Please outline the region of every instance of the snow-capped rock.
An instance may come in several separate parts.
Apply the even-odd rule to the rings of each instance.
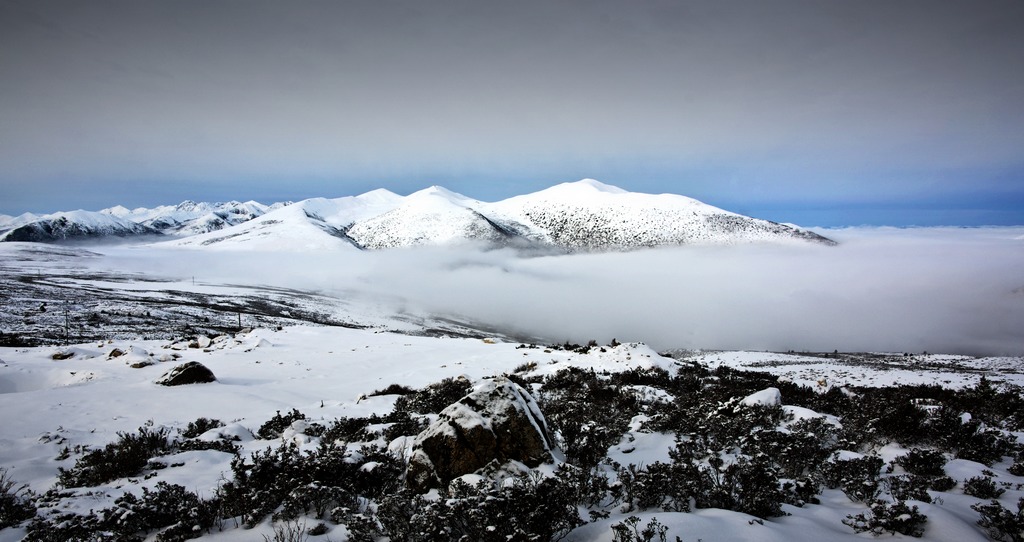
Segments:
[[[500,377],[477,386],[470,394],[442,410],[435,421],[416,437],[409,461],[406,480],[410,488],[421,491],[447,483],[455,478],[475,472],[494,462],[500,465],[510,461],[517,461],[532,467],[551,460],[552,440],[545,420],[535,399],[524,389],[507,378]]]

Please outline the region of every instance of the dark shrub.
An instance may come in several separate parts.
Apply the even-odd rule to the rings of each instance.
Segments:
[[[56,514],[47,518],[37,516],[27,525],[25,538],[21,542],[111,542],[123,540],[131,541],[140,540],[139,538],[123,538],[119,540],[114,533],[105,533],[99,519],[96,515],[81,516],[72,513]]]
[[[369,396],[396,395],[409,395],[417,392],[414,389],[404,385],[396,384],[392,384],[387,387],[369,394]]]
[[[622,496],[626,510],[632,510],[634,506],[641,510],[657,508],[670,512],[690,512],[691,500],[697,497],[704,484],[704,473],[692,462],[676,462],[669,464],[656,462],[643,469],[632,464],[618,470],[618,481],[622,488]]]
[[[937,477],[945,475],[944,466],[947,462],[944,454],[935,450],[912,448],[907,454],[897,457],[895,462],[910,474],[926,477]]]
[[[876,536],[886,533],[898,533],[915,537],[922,537],[928,517],[920,513],[917,506],[908,507],[905,502],[901,501],[890,503],[883,501],[875,501],[870,506],[869,512],[848,516],[842,522],[851,527],[857,532],[870,532]]]
[[[882,459],[876,456],[866,456],[859,458],[840,460],[835,460],[825,463],[821,469],[824,484],[830,488],[840,488],[852,501],[870,502],[878,495],[879,475],[883,463]]]
[[[204,532],[208,532],[217,522],[219,505],[217,501],[204,501],[181,486],[161,482],[152,490],[145,487],[141,498],[132,493],[127,493],[117,499],[114,507],[83,515],[57,513],[46,516],[37,516],[27,528],[26,542],[109,541],[141,541],[149,537],[150,532],[159,531],[155,538],[156,542],[179,542],[200,537]]]
[[[436,414],[445,408],[468,394],[472,391],[472,385],[467,379],[461,377],[457,378],[447,378],[439,382],[429,385],[422,390],[409,394],[405,394],[396,401],[395,411],[407,411],[422,414]]]
[[[35,508],[32,502],[32,495],[27,489],[27,485],[19,485],[10,477],[6,468],[0,468],[0,530],[9,527],[31,518],[35,515]]]
[[[619,441],[626,430],[630,421],[639,411],[641,407],[634,393],[612,383],[606,378],[593,372],[571,367],[545,379],[538,397],[538,402],[546,420],[560,439],[560,446],[570,463],[585,469],[594,467],[605,457],[609,447]]]
[[[246,525],[254,526],[277,508],[292,489],[305,486],[307,471],[297,447],[294,443],[286,443],[274,450],[268,448],[262,452],[253,453],[249,462],[238,456],[231,463],[234,479],[224,484],[220,490],[220,496],[223,501],[226,515],[230,517],[239,516]]]
[[[785,499],[774,467],[763,456],[750,460],[742,458],[726,468],[721,479],[712,474],[712,494],[717,491],[729,505],[725,508],[764,518],[776,517],[782,515],[781,506]]]
[[[378,508],[378,517],[384,533],[392,540],[436,541],[449,540],[470,540],[484,542],[505,542],[509,540],[525,540],[552,541],[561,539],[570,531],[582,523],[574,499],[574,490],[557,477],[540,479],[529,477],[518,477],[513,484],[494,484],[485,481],[474,487],[457,480],[451,485],[450,493],[437,500],[426,500],[419,496],[403,492],[395,493],[383,499]]]
[[[389,442],[401,436],[413,436],[417,435],[427,427],[428,424],[426,416],[419,416],[413,417],[408,411],[395,411],[384,418],[385,422],[390,424],[384,431],[385,440]]]
[[[70,471],[59,467],[59,483],[65,487],[87,487],[100,485],[120,478],[138,475],[153,457],[169,452],[171,448],[168,438],[170,431],[167,427],[154,430],[142,426],[137,434],[118,433],[120,438],[118,442],[108,444],[101,450],[91,451],[82,456]]]
[[[341,418],[337,419],[329,425],[321,437],[322,441],[333,442],[340,442],[345,443],[371,440],[374,438],[371,434],[367,432],[367,427],[372,424],[379,424],[384,422],[384,419],[375,415],[369,417],[357,418]]]
[[[193,422],[189,422],[186,428],[181,431],[182,437],[189,439],[195,438],[212,429],[217,428],[224,427],[225,424],[219,420],[215,419],[208,419],[204,417],[200,417]]]
[[[911,475],[897,475],[888,477],[883,480],[883,484],[891,495],[894,500],[898,501],[911,500],[915,500],[928,503],[933,502],[927,491],[929,485],[929,481],[926,477]]]
[[[268,440],[280,437],[284,430],[291,426],[292,423],[299,420],[305,420],[306,416],[297,410],[293,408],[291,412],[283,415],[279,411],[269,420],[262,425],[257,432],[257,436],[262,439]]]
[[[667,542],[667,536],[668,528],[660,523],[657,519],[652,517],[646,526],[642,527],[640,518],[636,516],[630,516],[621,522],[612,525],[611,528],[613,532],[613,542]]]
[[[980,513],[981,517],[978,523],[982,528],[986,529],[994,540],[1018,542],[1024,542],[1024,497],[1018,500],[1016,513],[1004,508],[998,501],[993,500],[988,504],[976,504],[971,507]]]
[[[998,487],[991,477],[985,476],[983,477],[975,477],[965,480],[963,484],[963,490],[966,495],[986,499],[995,499],[1001,496],[1005,491],[1005,489]]]
[[[236,455],[240,452],[240,446],[232,441],[224,439],[220,439],[211,441],[203,441],[192,439],[181,441],[176,443],[178,451],[196,451],[213,450]]]
[[[168,542],[197,538],[214,526],[217,519],[218,502],[202,501],[197,495],[186,490],[181,486],[159,482],[153,491],[143,487],[143,495],[141,499],[130,493],[124,495],[115,502],[115,508],[103,510],[103,526],[126,539],[158,529],[164,529],[157,537],[157,541]]]

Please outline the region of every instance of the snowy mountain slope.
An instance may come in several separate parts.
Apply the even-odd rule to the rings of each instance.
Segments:
[[[235,201],[213,203],[199,202],[187,200],[175,206],[160,206],[152,209],[142,208],[130,210],[122,206],[117,206],[101,210],[100,212],[146,225],[167,234],[182,236],[193,235],[214,231],[239,224],[263,215],[271,208],[256,201],[239,202]]]
[[[331,226],[304,208],[303,201],[266,214],[256,219],[228,228],[190,236],[160,244],[166,246],[199,248],[197,247],[214,247],[218,249],[229,250],[337,250],[353,246],[342,231]]]
[[[656,195],[630,192],[589,179],[572,183],[564,183],[536,193],[515,197],[493,204],[491,208],[525,224],[542,233],[551,244],[570,250],[617,250],[679,244],[726,244],[760,241],[804,240],[828,243],[833,242],[806,230],[732,213],[684,196],[669,194]]]
[[[39,219],[40,217],[32,213],[27,212],[17,216],[0,215],[0,229],[11,228],[29,223]]]
[[[729,212],[681,195],[633,193],[589,178],[493,203],[482,202],[434,185],[404,197],[382,189],[338,199],[313,198],[296,204],[264,205],[256,202],[198,203],[189,200],[177,205],[130,210],[120,205],[98,213],[124,224],[134,223],[143,226],[142,233],[156,231],[185,238],[178,246],[218,246],[228,239],[234,249],[242,249],[249,241],[259,241],[251,247],[265,249],[280,246],[322,249],[336,244],[320,234],[369,249],[478,243],[496,246],[523,246],[570,251],[611,251],[680,244],[730,244],[756,242],[815,242],[834,245],[833,241],[798,227],[757,219]],[[54,240],[41,225],[38,233],[22,233],[18,240]],[[131,235],[130,229],[110,229],[112,235]],[[251,225],[252,220],[277,212],[281,214]],[[30,217],[7,218],[9,225]]]
[[[403,201],[404,197],[384,189],[378,189],[358,195],[331,199],[319,198],[314,198],[300,202],[305,209],[326,223],[336,228],[347,229],[357,222],[378,216],[391,210],[397,206]]]
[[[753,242],[816,242],[834,245],[832,241],[807,230],[732,213],[684,196],[634,193],[590,179],[566,183],[539,192],[492,203],[481,202],[436,186],[410,195],[388,213],[357,222],[347,232],[362,247],[374,249],[427,245],[445,245],[474,241],[501,246],[512,244],[576,251],[624,250],[665,245],[696,244],[729,244]]]
[[[140,235],[160,235],[159,231],[139,223],[98,212],[79,210],[49,214],[21,224],[16,222],[4,229],[0,229],[0,241],[57,242],[55,241],[94,239],[109,237],[124,237]]]
[[[349,235],[363,247],[374,249],[416,246],[457,244],[474,241],[498,245],[504,245],[515,241],[521,234],[523,227],[518,224],[511,224],[504,220],[489,217],[479,211],[487,205],[436,185],[412,194],[403,199],[400,205],[383,214],[356,222],[348,231]]]
[[[209,247],[232,250],[321,250],[344,249],[359,245],[347,235],[347,228],[357,220],[378,215],[385,212],[401,201],[402,197],[385,190],[376,190],[359,196],[332,199],[314,198],[291,204],[271,211],[258,218],[224,229],[168,242],[167,246],[190,247]]]

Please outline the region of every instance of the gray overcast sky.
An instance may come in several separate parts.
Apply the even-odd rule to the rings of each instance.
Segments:
[[[807,225],[874,224],[1024,224],[1024,1],[889,1],[467,2],[76,1],[0,0],[0,214],[176,203],[182,200],[256,199],[265,202],[348,195],[383,186],[404,194],[436,183],[478,199],[494,200],[589,176],[634,191],[682,193],[741,213]]]

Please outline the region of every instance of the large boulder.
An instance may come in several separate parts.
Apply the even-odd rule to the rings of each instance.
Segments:
[[[198,362],[193,361],[174,367],[155,381],[156,384],[168,386],[174,386],[190,384],[215,382],[216,378],[212,371],[202,364]]]
[[[518,461],[529,467],[535,467],[551,459],[552,440],[545,420],[534,398],[523,388],[506,378],[502,377],[483,383],[468,395],[442,410],[437,420],[415,438],[406,476],[408,488],[421,492],[445,484],[462,475],[473,473],[491,464],[502,465],[510,461]]]

